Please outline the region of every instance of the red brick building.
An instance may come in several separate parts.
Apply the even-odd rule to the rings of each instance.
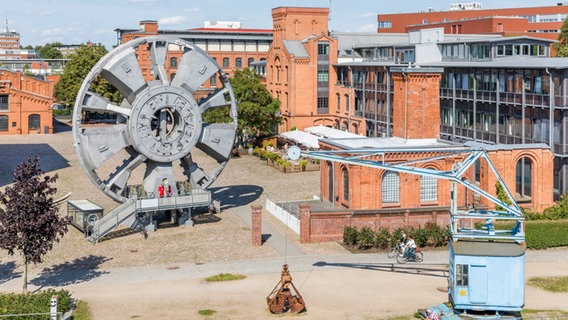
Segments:
[[[120,43],[125,43],[133,39],[141,37],[162,35],[178,37],[194,45],[207,52],[219,65],[226,74],[230,76],[238,69],[247,68],[253,63],[265,60],[272,40],[272,30],[232,28],[201,28],[185,30],[159,30],[158,22],[154,20],[142,20],[139,29],[115,29]],[[166,56],[166,73],[170,80],[174,78],[183,52],[175,48],[168,48]],[[149,57],[149,51],[145,47],[138,48],[137,55],[141,57],[140,62],[142,73],[145,77],[151,78],[151,61]],[[198,98],[206,95],[220,85],[219,80],[212,77],[196,94]]]
[[[0,134],[22,134],[45,133],[53,133],[52,114],[51,107],[53,103],[53,90],[54,82],[41,80],[34,77],[27,76],[21,73],[5,69],[0,69]]]
[[[300,8],[280,7],[272,10],[274,37],[266,62],[266,85],[271,94],[280,100],[283,119],[283,124],[279,127],[279,132],[289,131],[293,128],[302,129],[316,125],[322,125],[361,134],[366,131],[365,123],[362,118],[354,116],[349,107],[352,90],[335,86],[338,76],[332,65],[338,58],[338,39],[330,36],[328,32],[328,22],[329,8]]]
[[[568,13],[568,6],[560,4],[553,6],[473,10],[469,9],[443,11],[436,11],[432,9],[428,11],[409,13],[379,14],[377,18],[378,24],[377,33],[402,33],[427,27],[443,27],[446,34],[480,34],[484,33],[499,34],[506,36],[514,36],[525,35],[542,38],[556,40],[560,29]],[[454,6],[458,9],[461,6]]]

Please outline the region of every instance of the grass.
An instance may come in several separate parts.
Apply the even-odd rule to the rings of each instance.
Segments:
[[[204,280],[208,281],[228,281],[245,279],[247,277],[244,275],[238,274],[220,273],[220,274],[212,276],[209,277]]]
[[[88,303],[82,300],[78,300],[76,303],[75,308],[72,315],[74,320],[90,320],[92,319],[92,315],[89,308]]]
[[[533,277],[528,280],[527,284],[536,287],[541,288],[547,291],[552,292],[568,292],[568,277]]]
[[[197,312],[201,315],[206,316],[210,316],[216,313],[216,311],[215,310],[207,309],[203,309],[205,310],[200,310]]]

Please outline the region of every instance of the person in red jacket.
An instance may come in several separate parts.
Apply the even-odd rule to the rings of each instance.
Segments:
[[[167,177],[162,179],[162,183],[158,188],[158,195],[160,198],[165,196],[169,197],[172,196],[173,192],[171,187],[168,183]]]

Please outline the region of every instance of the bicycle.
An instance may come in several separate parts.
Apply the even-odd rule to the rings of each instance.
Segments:
[[[423,253],[421,252],[419,247],[417,247],[414,253],[414,257],[408,257],[406,250],[403,254],[400,254],[396,256],[397,260],[398,263],[403,264],[407,262],[416,262],[418,263],[423,261]]]
[[[397,241],[396,245],[391,248],[387,253],[387,257],[390,259],[392,259],[398,256],[403,254],[403,246],[401,241]]]

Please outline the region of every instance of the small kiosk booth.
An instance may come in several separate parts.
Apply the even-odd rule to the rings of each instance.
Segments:
[[[511,212],[499,211],[473,210],[465,211],[457,210],[453,200],[450,227],[450,233],[448,295],[454,310],[458,312],[477,311],[492,311],[498,314],[502,312],[518,312],[522,310],[525,303],[524,299],[525,259],[526,244],[524,230],[524,217],[515,212],[519,207],[509,207]],[[496,230],[493,223],[502,220],[512,222],[512,229]],[[456,195],[454,189],[451,195]]]
[[[103,208],[96,204],[88,200],[68,200],[67,203],[67,216],[72,217],[71,224],[84,233],[85,237],[89,236],[91,232],[91,229],[95,222],[99,220],[103,215]]]

